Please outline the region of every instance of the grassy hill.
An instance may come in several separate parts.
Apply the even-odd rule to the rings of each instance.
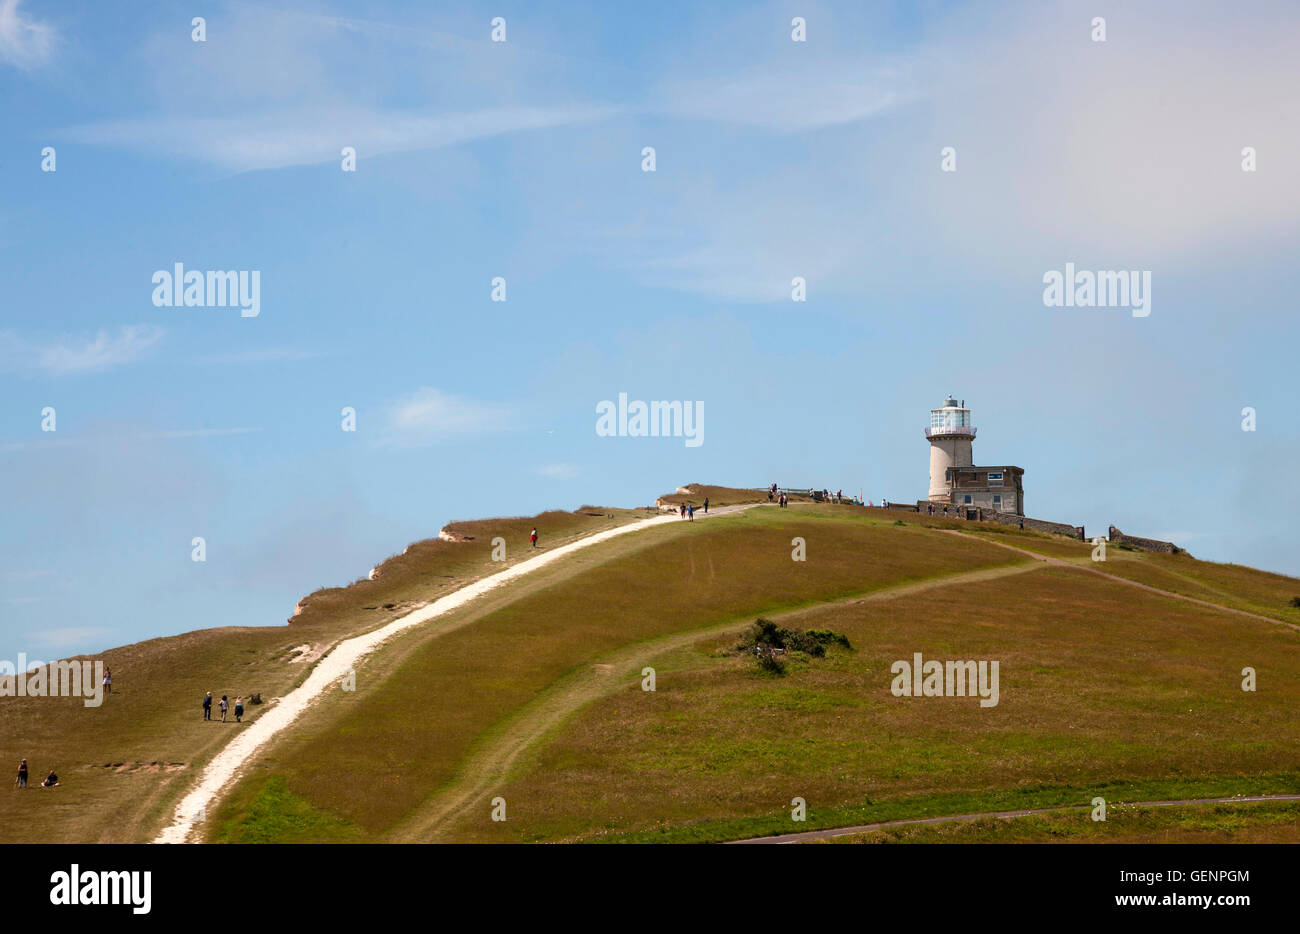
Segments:
[[[330,691],[245,769],[201,827],[210,841],[381,841],[720,840],[927,816],[1085,804],[1098,794],[1117,805],[1116,819],[1095,825],[1083,810],[1005,821],[883,831],[856,839],[1297,839],[1294,802],[1124,811],[1119,802],[1300,792],[1300,682],[1298,580],[1238,566],[1110,548],[1104,565],[1090,561],[1091,545],[1046,534],[921,515],[799,502],[778,510],[758,491],[698,486],[664,500],[761,505],[704,520],[656,525],[575,553],[392,639],[358,668],[355,692]],[[645,516],[644,510],[584,510],[453,525],[453,539],[421,542],[380,566],[378,579],[312,594],[287,627],[210,630],[109,651],[116,692],[99,711],[59,700],[0,700],[0,759],[59,765],[64,788],[0,797],[2,840],[151,840],[191,782],[237,727],[199,721],[201,693],[284,695],[329,647],[494,571],[490,538],[505,536],[511,562],[525,558],[527,530],[536,523],[548,547]],[[890,665],[915,653],[938,659],[998,659],[1000,703],[982,708],[974,697],[893,697]],[[795,630],[830,629],[848,636],[850,650],[832,644],[823,658],[787,653],[783,675],[766,670],[737,643],[758,615]],[[1245,666],[1258,671],[1258,691],[1240,690]],[[794,797],[807,801],[807,821],[789,819]],[[507,821],[491,821],[492,800],[506,801]],[[655,668],[656,691],[641,690],[646,667]],[[799,538],[807,559],[791,560]]]

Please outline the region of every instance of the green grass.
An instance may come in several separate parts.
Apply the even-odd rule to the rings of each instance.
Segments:
[[[763,679],[747,660],[717,655],[728,641],[717,637],[698,644],[696,663],[679,672],[663,665],[654,696],[628,688],[609,695],[573,717],[531,764],[498,790],[514,804],[509,825],[487,825],[471,813],[457,823],[451,837],[464,840],[711,839],[788,830],[788,801],[798,794],[827,826],[910,816],[928,801],[972,811],[1089,800],[1097,788],[1210,789],[1194,797],[1297,790],[1294,768],[1300,728],[1291,712],[1300,706],[1298,634],[1271,623],[1235,617],[1067,569],[1044,567],[1026,574],[971,585],[946,598],[930,593],[806,614],[800,626],[826,626],[846,633],[857,650],[796,668],[783,679]],[[967,698],[895,698],[890,692],[890,663],[918,651],[928,658],[1000,659],[1002,701],[988,709]],[[1248,664],[1268,673],[1268,691],[1241,692],[1240,669]],[[886,811],[863,810],[864,801],[889,802]]]
[[[415,543],[402,554],[380,564],[381,578],[315,592],[287,624],[202,630],[111,649],[99,655],[113,671],[115,689],[99,709],[86,709],[77,698],[0,698],[0,762],[15,770],[20,758],[29,758],[34,774],[57,768],[62,787],[45,795],[21,794],[0,795],[0,842],[146,842],[167,822],[186,785],[240,727],[201,720],[199,703],[205,691],[234,698],[260,692],[266,702],[284,694],[306,678],[310,663],[294,662],[295,648],[308,644],[317,655],[344,638],[379,627],[420,605],[504,567],[491,559],[491,537],[506,537],[508,565],[528,556],[528,532],[536,524],[547,547],[647,516],[645,511],[585,507],[577,511],[451,524],[449,530],[472,539],[456,543],[433,539]],[[255,720],[265,708],[248,705],[245,723]]]
[[[268,762],[297,794],[379,836],[394,828],[454,775],[459,764],[483,735],[554,682],[619,646],[741,617],[779,611],[937,574],[1016,562],[1015,555],[990,546],[862,521],[826,522],[809,511],[765,509],[755,512],[663,527],[621,539],[608,560],[506,604],[452,633],[423,635],[428,641],[379,682],[368,677],[369,693],[342,701],[337,717],[323,710]],[[394,785],[382,795],[358,795],[347,792],[366,774],[394,775]],[[809,561],[791,561],[791,538],[806,538]],[[237,807],[249,791],[236,787],[229,807]],[[832,512],[843,507],[811,507]]]
[[[357,829],[345,821],[314,808],[304,800],[289,791],[283,778],[275,775],[264,782],[243,813],[228,821],[222,835],[228,842],[245,844],[254,843],[348,842],[357,838]]]
[[[1042,843],[1049,842],[1149,844],[1174,843],[1300,843],[1300,802],[1258,802],[1235,804],[1212,804],[1183,807],[1109,807],[1106,821],[1092,821],[1089,810],[1045,814],[1007,819],[990,818],[973,821],[891,828],[833,838],[831,843]]]

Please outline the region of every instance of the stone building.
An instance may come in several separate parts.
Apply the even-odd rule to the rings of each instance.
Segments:
[[[977,430],[971,423],[970,410],[949,396],[942,407],[931,410],[930,424],[925,433],[930,445],[930,476],[928,500],[932,503],[941,503],[955,506],[986,507],[1008,515],[1024,516],[1023,468],[1011,465],[993,466],[974,466],[972,455],[972,445]]]

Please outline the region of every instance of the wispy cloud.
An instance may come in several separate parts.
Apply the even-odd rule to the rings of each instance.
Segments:
[[[219,364],[233,364],[279,362],[285,362],[324,357],[325,352],[302,350],[291,348],[261,348],[251,350],[215,355],[203,358],[201,362]]]
[[[141,438],[152,439],[164,439],[225,436],[247,434],[261,431],[261,428],[249,427],[238,427],[234,428],[213,428],[173,430],[141,434]]]
[[[227,117],[164,116],[101,122],[66,129],[54,135],[77,143],[114,147],[151,154],[161,153],[211,164],[224,171],[243,172],[340,161],[342,146],[355,147],[358,159],[390,153],[434,149],[505,134],[592,122],[611,116],[614,111],[607,107],[575,105],[556,107],[503,108],[447,114],[308,107]]]
[[[558,463],[540,466],[536,471],[539,475],[553,479],[570,479],[574,478],[578,475],[579,471],[576,465],[569,463]]]
[[[106,370],[139,360],[162,339],[163,330],[152,326],[123,326],[115,335],[102,329],[92,337],[62,337],[45,344],[33,343],[12,332],[0,332],[0,370],[18,371],[33,369],[57,376]]]
[[[478,401],[452,395],[430,387],[424,387],[406,398],[398,401],[389,408],[386,421],[384,441],[395,444],[427,444],[452,436],[505,430],[512,423],[512,410],[505,405]]]
[[[654,95],[652,109],[672,116],[744,125],[781,133],[797,133],[869,120],[909,101],[914,95],[904,67],[869,68],[856,64],[838,64],[822,62],[795,70],[762,68],[735,75],[665,85]]]
[[[56,36],[54,29],[47,24],[27,17],[19,9],[21,0],[0,0],[0,60],[26,70],[41,66],[51,59]]]

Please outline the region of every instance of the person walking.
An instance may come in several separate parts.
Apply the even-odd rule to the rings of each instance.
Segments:
[[[534,527],[531,532],[530,537],[530,541],[532,549],[537,547],[538,536],[537,529]]]
[[[205,694],[205,697],[202,703],[203,711],[203,719],[206,721],[211,721],[212,696],[210,691]]]
[[[111,694],[111,688],[112,682],[110,669],[106,666],[105,666],[103,678],[103,688],[105,694]]]
[[[703,503],[703,510],[706,515],[708,514],[709,506],[709,500],[707,496]]]
[[[679,517],[685,520],[686,512],[686,505],[683,503],[679,505]]]
[[[226,695],[222,695],[219,706],[221,711],[221,722],[226,722],[228,706],[228,700]]]
[[[234,710],[237,724],[238,723],[242,722],[242,718],[244,710],[242,695],[236,698]]]
[[[15,784],[19,789],[28,787],[28,775],[29,771],[27,758],[23,758],[19,765]]]
[[[691,503],[688,507],[688,517],[690,521],[693,521],[694,507]]]

